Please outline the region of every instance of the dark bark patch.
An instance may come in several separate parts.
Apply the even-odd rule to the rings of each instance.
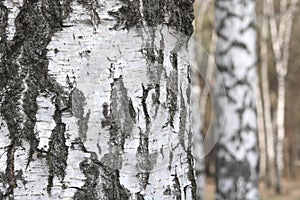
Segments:
[[[8,22],[8,11],[6,7],[1,2],[0,5],[0,91],[2,91],[2,89],[4,86],[6,82],[5,70],[4,63],[5,65],[6,55],[6,40],[7,38],[6,33],[6,29]]]
[[[166,78],[168,79],[167,84],[167,104],[169,112],[169,117],[168,124],[172,127],[174,127],[174,118],[177,110],[178,104],[177,102],[178,98],[178,74],[177,67],[174,67],[174,69],[171,73],[170,77]]]
[[[85,141],[86,139],[86,135],[88,127],[88,123],[90,114],[90,110],[84,117],[84,107],[86,104],[86,99],[83,93],[83,92],[76,88],[74,88],[71,93],[70,95],[71,103],[71,109],[73,114],[78,120],[77,125],[78,123],[79,129],[79,133],[82,140]]]
[[[90,200],[95,200],[100,199],[100,195],[99,194],[101,190],[100,190],[99,186],[100,166],[96,164],[96,163],[92,161],[85,160],[80,163],[80,168],[82,171],[86,178],[85,183],[82,188],[78,189],[75,194],[73,199],[76,200],[83,200],[81,199]]]
[[[142,96],[143,94],[142,99],[142,106],[144,114],[145,121],[146,123],[146,127],[148,127],[151,121],[151,119],[148,112],[147,106],[147,102],[146,102],[148,95],[149,91],[151,90],[151,86],[146,88],[145,87],[143,84],[142,86],[143,93]]]
[[[108,113],[108,107],[107,103],[102,106],[105,119],[101,122],[103,126],[109,126],[109,131],[110,135],[109,142],[109,153],[105,154],[101,159],[101,162],[108,167],[112,168],[110,169],[121,170],[123,161],[122,158],[122,151],[124,150],[124,146],[126,138],[130,136],[133,126],[135,119],[135,112],[131,101],[127,94],[127,90],[124,86],[122,77],[114,79],[111,85],[111,93],[110,116]]]
[[[140,15],[139,8],[139,1],[135,0],[134,1],[128,0],[121,0],[121,1],[123,4],[121,8],[117,11],[108,11],[108,14],[112,16],[117,20],[117,24],[114,27],[114,29],[122,28],[127,29],[131,28],[135,26],[140,27],[142,22],[141,13]]]
[[[187,139],[186,134],[185,136],[186,130],[187,114],[187,107],[185,105],[184,98],[181,90],[180,107],[180,120],[178,136],[179,142],[184,151],[187,151],[187,148],[185,142]]]
[[[109,14],[117,19],[117,23],[114,28],[123,28],[128,29],[134,27],[143,27],[143,20],[147,26],[156,26],[160,24],[166,24],[174,28],[178,31],[186,35],[190,36],[193,32],[193,27],[192,22],[194,18],[193,11],[193,0],[168,0],[170,1],[158,0],[151,1],[143,0],[120,0],[123,4],[121,8],[117,12],[110,11]]]
[[[173,189],[172,193],[173,197],[177,200],[181,200],[181,188],[179,180],[177,174],[175,173],[173,180]]]
[[[48,193],[50,193],[52,185],[53,179],[54,177],[58,177],[61,181],[64,179],[65,175],[65,171],[67,166],[68,148],[65,143],[65,125],[62,121],[62,113],[58,105],[56,103],[56,109],[53,118],[56,124],[55,128],[52,131],[51,138],[50,136],[49,148],[47,156],[47,161],[49,168],[49,174],[48,183],[47,190],[48,188]]]

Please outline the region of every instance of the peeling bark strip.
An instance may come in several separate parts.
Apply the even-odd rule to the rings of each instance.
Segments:
[[[190,85],[187,43],[192,32],[193,8],[193,0],[168,1],[118,0],[108,1],[98,0],[35,0],[6,0],[0,2],[0,98],[1,123],[0,136],[0,199],[99,199],[103,200],[168,199],[186,200],[195,199],[196,189],[191,146],[192,137]]]
[[[257,133],[255,97],[256,75],[256,30],[254,29],[255,19],[255,2],[251,0],[242,1],[238,0],[227,1],[217,0],[215,3],[216,31],[219,38],[217,43],[216,54],[216,62],[221,75],[216,74],[216,110],[219,121],[221,124],[223,118],[225,118],[225,123],[218,143],[216,164],[217,166],[217,199],[259,199],[257,184],[258,184],[258,164],[259,158],[257,144]],[[223,83],[225,86],[225,93],[221,90]],[[217,125],[222,128],[220,124]]]

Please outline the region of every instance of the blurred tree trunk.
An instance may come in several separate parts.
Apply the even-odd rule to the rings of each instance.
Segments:
[[[216,62],[220,75],[215,75],[216,104],[215,109],[218,120],[217,128],[221,133],[218,143],[216,157],[217,199],[259,199],[258,186],[258,174],[259,156],[257,142],[257,127],[256,108],[255,104],[256,98],[256,64],[257,60],[256,53],[255,5],[255,2],[250,0],[242,1],[235,0],[229,1],[217,0],[215,5],[216,27],[218,38],[216,49]]]
[[[267,156],[266,151],[267,153],[266,142],[266,135],[264,123],[263,112],[262,96],[261,92],[260,85],[259,81],[257,81],[257,92],[256,96],[257,118],[257,125],[259,145],[260,159],[260,165],[259,163],[260,169],[260,177],[262,180],[266,180],[267,164]],[[256,79],[259,80],[259,79],[260,78]]]
[[[289,46],[292,28],[294,16],[298,0],[284,0],[280,1],[280,7],[278,21],[276,18],[275,5],[273,0],[268,0],[267,3],[269,18],[270,31],[271,35],[273,51],[275,59],[275,64],[277,73],[278,87],[277,108],[276,129],[277,131],[275,149],[275,155],[276,163],[275,161],[276,175],[276,189],[277,193],[280,193],[282,189],[281,186],[281,178],[283,173],[284,165],[284,149],[287,149],[284,147],[285,131],[284,121],[285,119],[285,80],[288,69],[289,53]]]
[[[207,155],[205,158],[205,168],[207,173],[210,174],[214,174],[214,163],[214,149],[212,149],[214,144],[216,143],[213,131],[213,127],[212,120],[215,116],[211,107],[209,110],[209,105],[210,105],[214,102],[210,102],[211,98],[209,99],[210,95],[214,95],[209,93],[213,91],[211,90],[214,86],[213,79],[214,72],[216,67],[215,68],[214,56],[217,37],[213,29],[212,31],[210,49],[208,60],[207,67],[205,75],[205,85],[202,87],[200,99],[200,109],[202,125],[201,129],[203,133],[205,130],[205,138],[204,149],[205,155]],[[208,121],[210,121],[208,125],[205,123],[208,117],[210,117]],[[210,128],[209,126],[211,126],[211,130]],[[211,154],[209,155],[206,154]]]
[[[261,64],[261,79],[263,103],[264,117],[266,140],[266,182],[269,187],[274,184],[275,178],[275,157],[274,150],[275,152],[274,143],[274,136],[272,120],[271,113],[271,105],[269,85],[268,66],[268,49],[267,45],[268,35],[268,19],[267,17],[268,13],[267,9],[268,9],[267,3],[265,0],[263,3],[263,12],[261,28],[261,40],[260,44]]]
[[[214,68],[214,55],[216,39],[216,35],[214,30],[212,28],[210,37],[207,39],[203,33],[207,24],[204,24],[205,18],[209,18],[210,25],[214,23],[214,13],[212,9],[214,9],[212,5],[213,1],[211,0],[205,0],[203,1],[195,2],[196,6],[195,33],[195,38],[197,42],[195,50],[197,55],[196,59],[199,66],[200,76],[198,77],[199,81],[199,85],[201,89],[200,102],[199,100],[200,106],[201,132],[205,140],[204,146],[205,156],[205,169],[207,176],[213,173],[214,164],[214,160],[212,148],[215,142],[214,137],[213,131],[208,130],[208,126],[206,122],[209,121],[209,126],[212,121],[212,111],[209,107],[208,100],[211,87],[212,88]],[[209,41],[208,44],[209,52],[205,52],[204,42],[206,42]]]
[[[196,199],[196,182],[194,172],[194,162],[192,145],[195,117],[192,112],[195,99],[192,93],[193,87],[190,73],[191,69],[188,52],[188,41],[193,31],[193,1],[160,1],[116,0],[110,1],[76,0],[7,1],[0,2],[1,67],[0,76],[1,105],[0,154],[0,199],[93,199],[110,200],[177,199],[187,200]],[[198,197],[202,197],[203,186],[198,187]]]

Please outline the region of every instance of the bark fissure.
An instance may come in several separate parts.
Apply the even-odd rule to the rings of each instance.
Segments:
[[[62,183],[62,180],[63,182],[65,176],[65,172],[67,165],[68,148],[65,143],[66,143],[65,138],[65,132],[66,126],[62,121],[62,112],[58,101],[56,99],[56,109],[53,118],[56,124],[56,125],[52,131],[49,144],[49,149],[47,153],[47,160],[49,168],[49,175],[48,182],[47,191],[50,195],[53,184],[53,179],[54,177],[58,177]]]

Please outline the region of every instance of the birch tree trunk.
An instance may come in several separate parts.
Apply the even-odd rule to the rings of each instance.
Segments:
[[[259,148],[260,162],[259,167],[260,165],[260,177],[262,180],[266,180],[267,162],[267,150],[266,145],[267,141],[267,136],[265,132],[263,109],[262,98],[262,97],[259,80],[258,82],[257,80],[257,92],[256,96],[257,118],[257,128],[259,144]]]
[[[258,188],[258,173],[259,157],[257,143],[257,126],[255,101],[256,91],[256,41],[255,18],[255,2],[250,0],[242,1],[237,0],[229,1],[217,0],[215,5],[216,27],[218,38],[216,49],[216,64],[220,73],[215,76],[215,82],[216,114],[218,118],[217,128],[222,130],[218,143],[216,156],[217,194],[216,199],[259,199]],[[225,117],[225,122],[224,127],[220,122]],[[225,87],[225,91],[222,90],[222,83]]]
[[[268,9],[267,2],[263,2],[263,16],[261,28],[260,55],[261,53],[261,75],[262,95],[263,101],[264,119],[266,139],[266,182],[269,187],[274,184],[275,176],[275,157],[274,138],[274,134],[272,121],[271,110],[271,103],[269,86],[268,65],[268,51],[267,42],[269,30],[268,27],[268,17],[267,19]]]
[[[299,0],[284,0],[280,1],[280,13],[279,20],[276,20],[275,5],[273,0],[268,0],[267,3],[269,18],[270,31],[271,35],[273,51],[275,59],[275,64],[277,73],[278,87],[277,109],[276,124],[277,130],[275,150],[275,154],[276,184],[276,189],[277,193],[281,193],[281,180],[283,172],[284,166],[284,149],[285,127],[284,128],[285,120],[285,80],[287,73],[288,69],[289,53],[289,46],[291,35],[292,27],[294,16],[296,9]]]
[[[192,112],[194,98],[188,51],[188,42],[193,30],[193,1],[97,0],[59,0],[7,0],[0,3],[1,68],[0,75],[1,104],[0,155],[0,199],[79,199],[123,200],[178,199],[187,200],[196,199],[196,185],[192,144],[195,118]],[[200,197],[202,191],[198,186]]]

